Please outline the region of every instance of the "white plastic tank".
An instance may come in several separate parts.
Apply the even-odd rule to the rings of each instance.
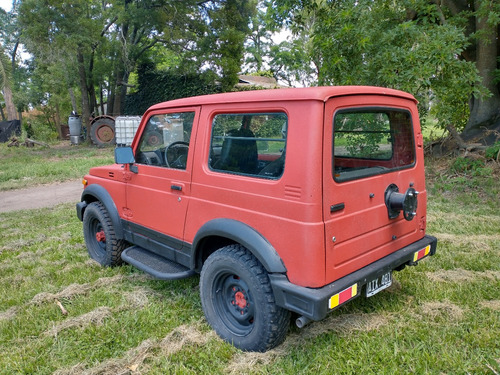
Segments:
[[[132,142],[141,120],[141,116],[118,116],[115,120],[115,132],[116,142],[117,146],[129,146]]]

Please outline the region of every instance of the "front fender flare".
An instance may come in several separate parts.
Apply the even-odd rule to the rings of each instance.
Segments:
[[[105,207],[109,215],[113,225],[117,239],[122,239],[124,235],[123,234],[123,229],[120,217],[116,206],[110,194],[105,188],[98,184],[93,184],[86,187],[82,194],[81,199],[82,203],[77,204],[77,211],[80,210],[78,214],[79,218],[83,219],[83,216],[86,205],[96,201],[100,201]],[[86,204],[81,204],[84,202]]]
[[[191,268],[195,270],[198,257],[198,253],[202,251],[201,246],[205,238],[213,236],[225,238],[240,244],[250,251],[261,263],[269,273],[286,273],[287,271],[282,259],[272,245],[258,232],[247,224],[231,219],[220,218],[212,220],[206,223],[200,228],[195,237],[192,246],[193,252]]]

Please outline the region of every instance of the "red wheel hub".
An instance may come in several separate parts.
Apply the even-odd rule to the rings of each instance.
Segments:
[[[99,242],[105,242],[106,240],[106,236],[104,230],[100,230],[102,231],[96,233],[96,240]]]
[[[247,301],[245,296],[243,292],[239,291],[236,293],[235,294],[235,303],[239,308],[244,309],[247,305]]]
[[[107,143],[112,141],[115,135],[113,130],[110,126],[106,125],[103,125],[97,129],[96,135],[101,142]]]

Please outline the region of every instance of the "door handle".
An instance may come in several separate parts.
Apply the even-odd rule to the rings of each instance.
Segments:
[[[171,185],[171,190],[182,191],[182,186],[176,185]]]

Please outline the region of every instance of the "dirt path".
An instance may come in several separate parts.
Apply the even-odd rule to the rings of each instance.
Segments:
[[[77,180],[67,182],[48,185],[41,185],[31,188],[20,189],[0,192],[0,213],[21,210],[41,208],[53,206],[61,203],[72,202],[77,203],[80,199],[83,188],[81,180]]]

